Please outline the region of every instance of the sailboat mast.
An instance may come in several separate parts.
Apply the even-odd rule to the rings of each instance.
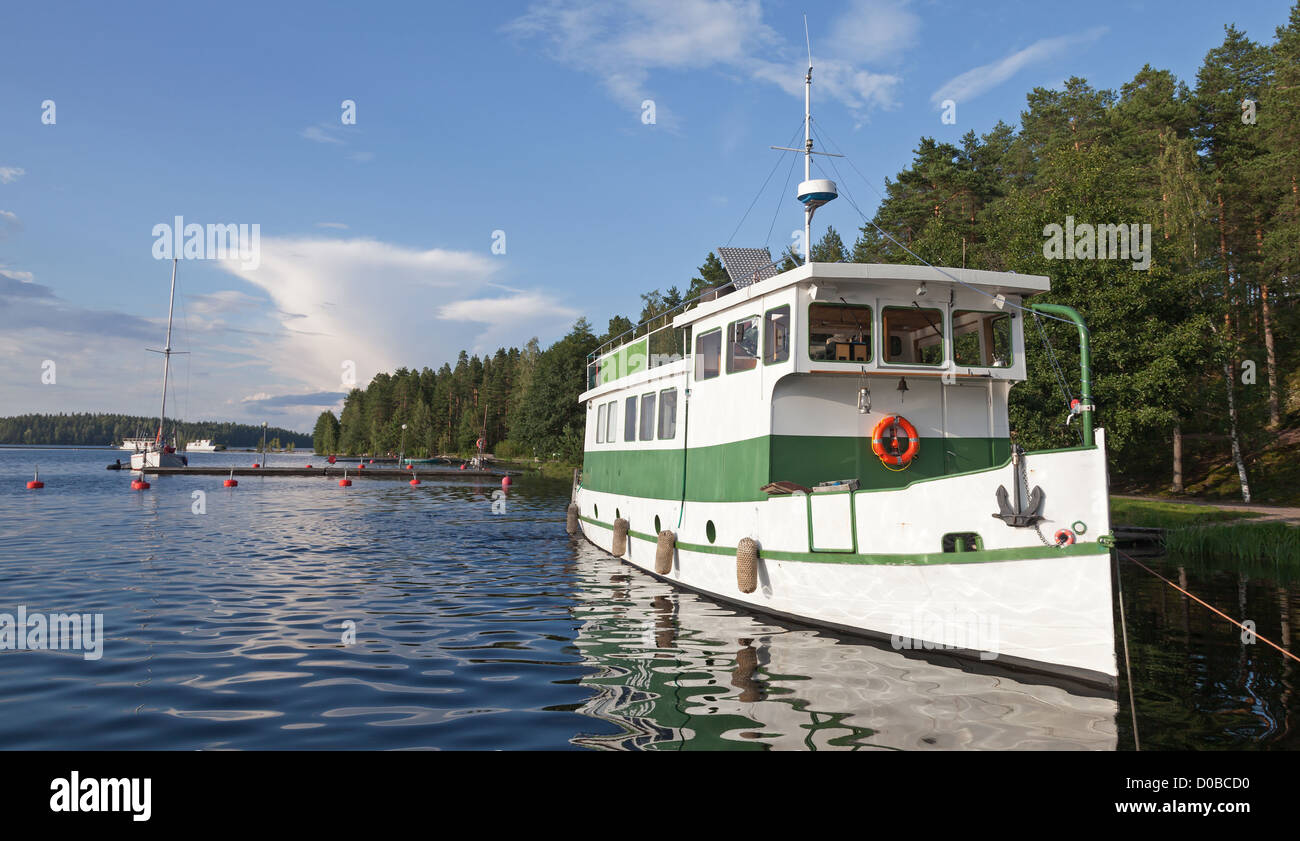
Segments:
[[[165,421],[165,415],[171,346],[170,342],[172,330],[174,300],[177,265],[178,260],[174,257],[169,300],[169,306],[168,323],[165,344],[163,349],[164,361],[162,400],[159,425],[155,443],[161,446],[163,442],[163,437]]]

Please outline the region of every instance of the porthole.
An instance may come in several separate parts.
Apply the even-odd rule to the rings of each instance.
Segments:
[[[593,518],[599,520],[599,514],[598,505],[593,504]]]
[[[712,520],[709,520],[706,525],[706,537],[710,543],[714,543],[716,540],[716,527]]]
[[[655,531],[657,535],[661,530],[661,522],[660,518],[657,514],[654,519]]]

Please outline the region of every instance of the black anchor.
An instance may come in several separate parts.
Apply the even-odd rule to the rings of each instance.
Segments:
[[[1025,527],[1032,526],[1044,518],[1040,513],[1044,497],[1041,487],[1036,486],[1030,491],[1027,505],[1022,507],[1020,487],[1024,484],[1022,475],[1023,467],[1022,463],[1023,449],[1018,445],[1013,445],[1012,457],[1015,499],[1015,506],[1011,505],[1007,489],[1000,485],[996,492],[996,498],[1000,511],[991,516],[1001,519],[1010,527]]]

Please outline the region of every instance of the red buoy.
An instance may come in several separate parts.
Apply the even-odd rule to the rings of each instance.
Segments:
[[[340,487],[350,487],[352,484],[352,480],[345,478],[340,479],[338,483]]]
[[[463,462],[459,467],[460,470],[465,470],[466,468],[465,464]]]
[[[223,486],[228,488],[233,487],[237,487],[238,483],[236,479],[230,478],[223,481]]]
[[[364,463],[360,463],[358,466],[358,469],[365,469],[366,465]]]
[[[332,464],[336,463],[336,459],[335,456],[331,455],[327,458],[328,463]]]
[[[409,483],[412,486],[417,486],[421,484],[420,480],[417,478],[412,478]]]
[[[34,479],[27,482],[25,487],[28,489],[39,489],[44,487],[44,483],[39,480],[39,472],[37,469],[34,473]]]
[[[151,488],[150,483],[141,479],[131,481],[131,488],[134,490],[145,490]]]
[[[253,468],[259,468],[260,466],[260,464],[256,462],[255,461],[252,465]]]
[[[503,490],[508,490],[511,485],[511,479],[508,475],[502,478],[501,483]]]
[[[405,465],[405,469],[409,471],[413,469],[413,465],[409,464]]]
[[[313,466],[309,463],[304,466],[308,469],[311,469],[312,467]]]
[[[374,460],[373,458],[369,460],[370,465],[371,464],[374,464]]]

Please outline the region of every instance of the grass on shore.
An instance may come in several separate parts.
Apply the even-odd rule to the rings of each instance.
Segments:
[[[1127,499],[1112,497],[1110,501],[1112,524],[1128,526],[1162,528],[1171,530],[1223,521],[1255,518],[1261,515],[1254,512],[1183,503]]]
[[[1164,546],[1169,555],[1222,569],[1226,561],[1233,568],[1245,564],[1264,565],[1268,567],[1300,565],[1300,528],[1277,521],[1249,522],[1260,513],[1192,504],[1111,498],[1112,523],[1165,529]]]

